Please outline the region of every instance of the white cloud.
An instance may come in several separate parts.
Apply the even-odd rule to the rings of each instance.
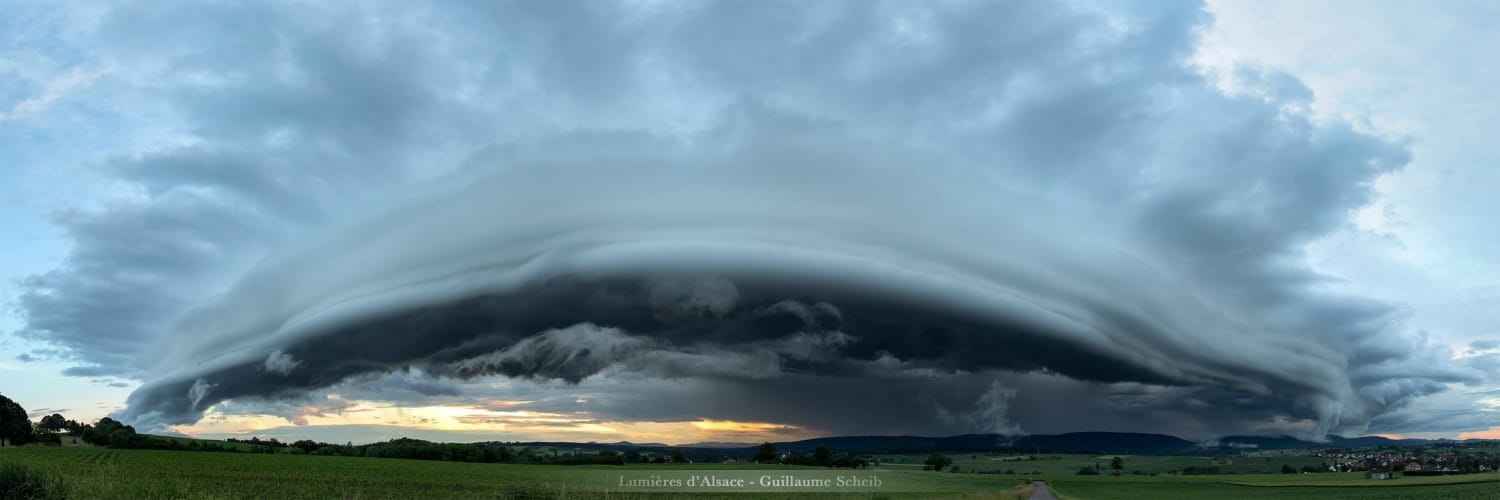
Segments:
[[[67,72],[54,78],[45,84],[38,94],[27,98],[15,104],[7,111],[0,111],[0,122],[23,119],[44,112],[57,102],[86,87],[98,78],[103,72],[76,67]]]

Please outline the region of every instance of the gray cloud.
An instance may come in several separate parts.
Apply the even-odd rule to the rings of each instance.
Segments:
[[[70,411],[70,409],[64,408],[39,408],[27,412],[28,418],[37,418],[47,416],[53,414],[58,414]]]
[[[460,374],[487,373],[500,373],[515,377],[559,378],[575,382],[598,372],[644,346],[645,340],[626,336],[619,329],[601,328],[591,324],[584,323],[561,329],[551,329],[515,342],[501,350],[455,362],[454,369]]]
[[[379,386],[394,372],[438,377],[400,397],[458,397],[453,380],[501,376],[591,384],[631,378],[654,390],[704,391],[678,406],[638,407],[627,389],[603,395],[603,410],[634,418],[759,418],[839,432],[1050,430],[1038,407],[1062,402],[1046,394],[1083,395],[1133,429],[1205,434],[1288,424],[1308,434],[1361,431],[1417,397],[1481,379],[1482,368],[1451,362],[1445,348],[1408,329],[1401,307],[1328,292],[1299,249],[1347,221],[1379,175],[1400,168],[1410,157],[1401,146],[1303,113],[1312,95],[1289,75],[1249,72],[1262,91],[1226,96],[1184,63],[1204,16],[1197,5],[1160,3],[1119,9],[1040,2],[937,4],[839,2],[664,5],[482,2],[477,4],[338,6],[317,14],[280,6],[143,5],[112,8],[93,32],[117,67],[137,69],[135,95],[172,108],[193,145],[126,152],[107,171],[142,196],[58,219],[77,245],[61,268],[26,280],[20,303],[28,337],[66,349],[81,365],[69,374],[141,378],[121,418],[147,427],[194,422],[208,406],[284,400],[351,380]],[[926,402],[865,423],[863,399]]]
[[[935,409],[939,419],[949,426],[965,429],[981,429],[987,432],[1008,436],[1023,434],[1021,427],[1010,421],[1010,403],[1017,394],[1017,390],[1006,386],[997,380],[977,399],[973,408],[968,411],[956,413],[940,406]]]
[[[263,364],[264,370],[268,372],[284,375],[288,375],[293,370],[300,366],[301,362],[281,351],[273,351],[265,360]]]

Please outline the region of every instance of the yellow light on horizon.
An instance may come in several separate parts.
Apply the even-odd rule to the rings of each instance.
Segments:
[[[678,444],[711,441],[747,441],[799,439],[817,436],[811,430],[792,425],[770,422],[749,422],[703,419],[692,421],[601,421],[587,412],[558,413],[520,409],[527,402],[487,401],[477,406],[450,404],[414,407],[402,407],[380,402],[352,401],[350,406],[337,409],[308,405],[297,408],[301,414],[290,416],[262,415],[227,415],[212,407],[200,422],[191,425],[174,427],[175,431],[188,435],[222,434],[239,435],[261,432],[273,432],[278,428],[357,425],[397,426],[414,429],[474,433],[510,434],[538,440],[585,441],[621,440]]]
[[[727,420],[709,420],[705,419],[692,422],[691,425],[697,428],[708,431],[761,433],[790,430],[799,430],[798,427],[789,425],[763,422],[743,422]]]

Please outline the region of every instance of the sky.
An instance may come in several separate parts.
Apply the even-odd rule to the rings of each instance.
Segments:
[[[556,2],[334,3],[40,2],[0,1],[0,391],[35,414],[118,418],[147,432],[367,442],[403,436],[449,441],[752,442],[857,434],[1157,432],[1195,439],[1244,434],[1500,437],[1500,235],[1489,214],[1500,213],[1500,147],[1487,134],[1500,119],[1494,3],[1312,2]]]

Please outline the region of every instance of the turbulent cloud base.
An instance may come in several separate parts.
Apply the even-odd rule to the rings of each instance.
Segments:
[[[1371,181],[1408,161],[1402,146],[1307,114],[1311,93],[1290,76],[1245,70],[1238,93],[1227,94],[1186,62],[1206,17],[1197,4],[1134,5],[1128,10],[1055,2],[603,4],[482,2],[476,5],[335,7],[309,14],[305,5],[193,6],[188,23],[161,19],[162,4],[110,7],[90,35],[124,48],[101,55],[140,99],[175,109],[184,139],[131,152],[108,168],[141,195],[60,221],[79,243],[63,268],[28,280],[21,303],[30,336],[70,351],[81,375],[124,375],[144,380],[120,417],[146,427],[192,424],[214,405],[294,399],[363,376],[413,370],[447,382],[503,377],[593,385],[631,379],[634,387],[605,393],[592,410],[621,418],[782,422],[832,432],[1020,432],[1071,421],[1058,402],[1081,399],[1142,429],[1208,435],[1277,426],[1311,435],[1364,431],[1421,397],[1485,375],[1404,326],[1400,307],[1329,291],[1299,249],[1342,224],[1368,198]],[[863,424],[850,423],[903,400],[915,407]],[[875,384],[886,396],[860,399]]]

